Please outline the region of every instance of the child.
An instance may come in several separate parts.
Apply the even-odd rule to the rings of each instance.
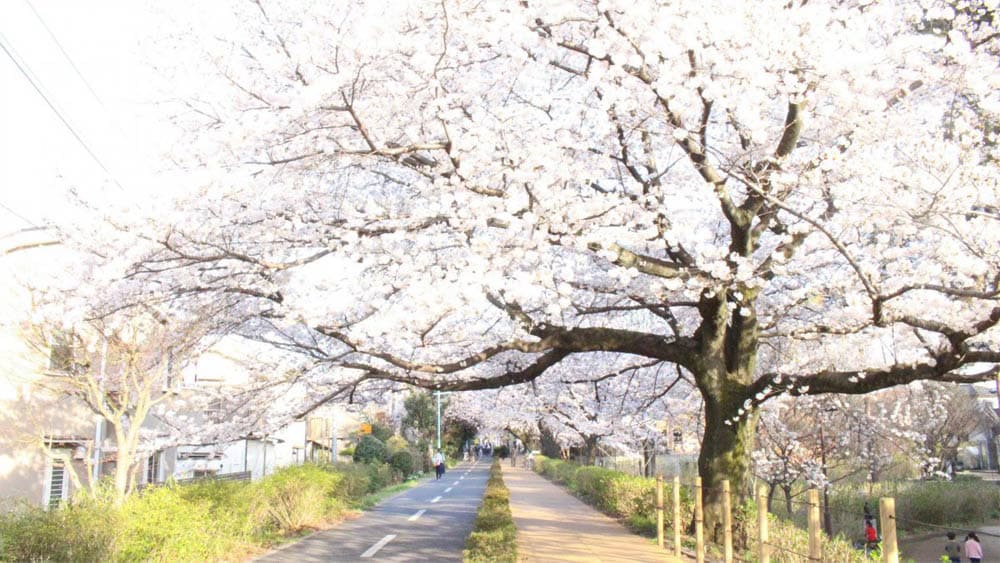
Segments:
[[[971,563],[981,563],[983,555],[981,544],[978,537],[975,532],[970,532],[967,536],[964,544],[965,556],[969,559]]]
[[[944,553],[949,559],[950,563],[961,563],[961,549],[959,543],[955,541],[956,535],[953,531],[946,534],[948,540],[944,547]]]

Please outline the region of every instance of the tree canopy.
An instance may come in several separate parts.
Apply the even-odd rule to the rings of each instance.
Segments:
[[[705,400],[705,433],[699,466],[708,487],[725,477],[743,484],[757,406],[777,395],[858,394],[919,380],[970,381],[994,377],[1000,363],[1000,227],[996,126],[1000,100],[996,9],[979,2],[684,2],[563,0],[556,2],[350,1],[337,6],[260,0],[222,6],[177,53],[201,47],[201,59],[182,58],[199,78],[175,119],[192,133],[177,160],[204,173],[203,182],[179,198],[175,212],[141,227],[145,243],[130,251],[123,281],[111,293],[118,302],[155,299],[176,311],[223,307],[219,328],[266,342],[287,353],[281,361],[311,393],[301,408],[393,381],[442,390],[478,390],[587,375],[596,379],[640,375],[644,386],[685,378]]]

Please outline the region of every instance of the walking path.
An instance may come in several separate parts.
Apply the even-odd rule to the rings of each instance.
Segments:
[[[548,562],[561,561],[594,563],[613,562],[664,562],[677,563],[681,561],[648,540],[630,532],[617,522],[585,504],[563,489],[531,471],[518,467],[511,467],[507,459],[502,464],[504,482],[510,491],[510,505],[517,532],[519,562]]]

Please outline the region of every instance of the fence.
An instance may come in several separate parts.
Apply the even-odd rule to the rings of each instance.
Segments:
[[[754,554],[758,563],[771,563],[772,557],[812,562],[824,562],[823,547],[823,534],[821,525],[819,491],[813,488],[808,491],[807,511],[808,531],[808,553],[802,553],[788,549],[772,541],[770,536],[768,512],[759,508],[767,506],[767,486],[761,485],[756,489],[757,521],[757,537],[752,540]],[[887,563],[899,563],[899,557],[896,533],[895,499],[891,498],[881,498],[879,504],[879,522],[882,539],[881,548],[881,560]],[[692,486],[688,484],[694,497],[694,535],[695,549],[694,556],[697,563],[704,563],[706,556],[706,547],[704,533],[703,486],[701,477],[696,477]],[[726,563],[733,563],[735,559],[733,544],[733,508],[729,481],[723,480],[721,486],[723,519],[722,560]],[[682,538],[681,517],[681,477],[672,477],[672,550],[675,557],[681,557]],[[657,542],[660,547],[665,547],[665,524],[666,508],[664,500],[664,478],[658,475],[655,486],[656,503]]]
[[[192,483],[207,481],[251,481],[251,471],[246,471],[244,472],[239,472],[222,474],[208,475],[176,480],[175,482],[179,484]]]
[[[659,454],[654,457],[652,473],[660,475],[673,475],[692,476],[697,474],[697,455],[691,454]],[[598,456],[595,461],[595,465],[635,476],[643,476],[647,474],[644,459],[640,457],[630,456]],[[586,463],[582,459],[577,462]]]

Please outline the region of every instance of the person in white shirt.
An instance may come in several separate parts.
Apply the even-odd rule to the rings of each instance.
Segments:
[[[432,462],[435,467],[436,473],[436,479],[440,480],[445,471],[445,458],[443,454],[439,448],[437,452],[432,458]]]

